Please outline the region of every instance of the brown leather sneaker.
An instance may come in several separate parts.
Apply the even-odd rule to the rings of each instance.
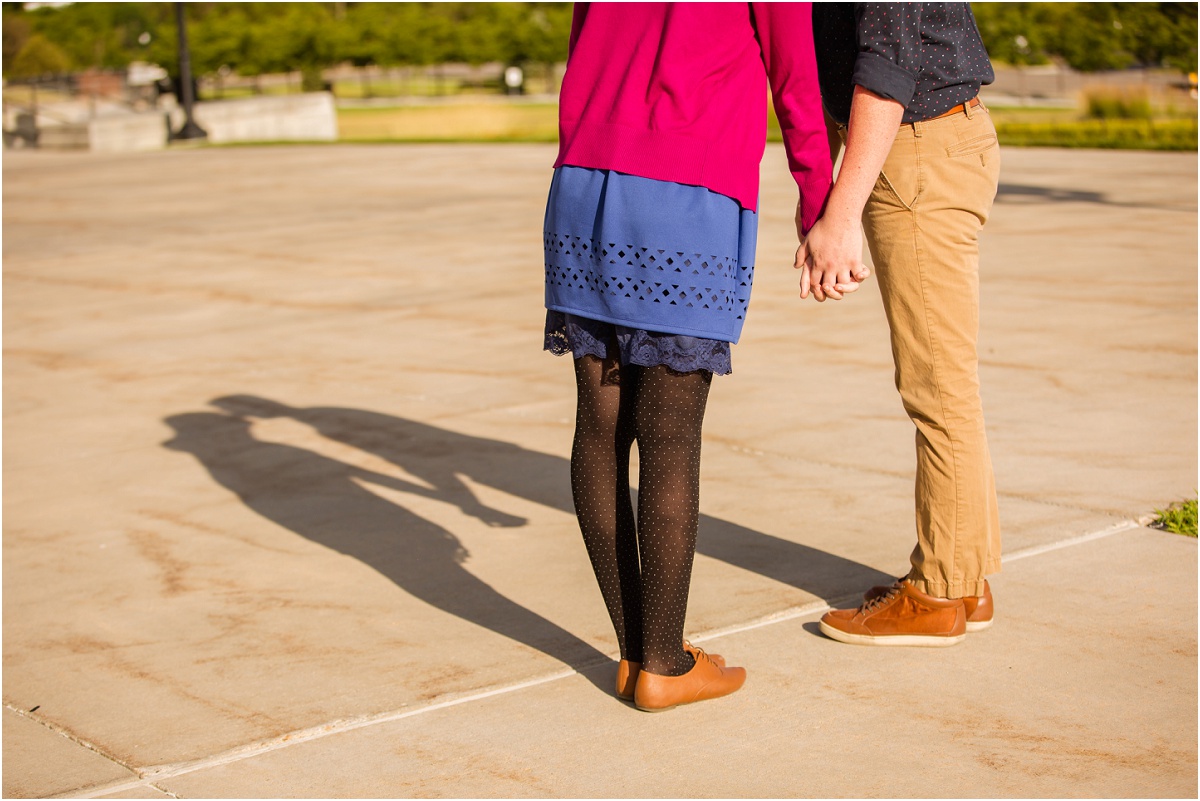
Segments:
[[[641,663],[622,659],[618,664],[616,683],[616,695],[623,700],[633,702],[637,678],[641,668]],[[683,644],[684,650],[697,659],[701,650],[685,640]],[[723,657],[717,654],[708,654],[709,658],[721,667],[725,667],[725,661]]]
[[[959,642],[966,637],[966,611],[962,599],[941,599],[921,593],[907,579],[887,588],[884,594],[866,602],[856,610],[831,610],[820,619],[820,629],[828,637],[845,643],[875,645],[948,646]]]
[[[968,633],[981,631],[992,625],[994,614],[994,603],[989,584],[985,578],[984,585],[984,594],[980,596],[964,596],[963,600],[967,616],[966,629]],[[880,586],[874,586],[864,596],[864,601],[870,601],[887,593],[890,587]],[[902,578],[897,580],[897,584],[906,579]]]
[[[967,616],[966,628],[968,632],[978,632],[991,626],[994,621],[994,602],[989,583],[985,579],[984,586],[984,594],[980,596],[968,596],[963,598],[965,608]]]
[[[637,679],[634,703],[640,710],[653,712],[664,711],[680,705],[721,697],[733,693],[743,686],[746,676],[745,668],[720,666],[704,651],[696,648],[695,665],[688,673],[676,677],[662,676],[642,670]]]

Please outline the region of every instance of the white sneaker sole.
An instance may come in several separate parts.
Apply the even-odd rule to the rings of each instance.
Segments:
[[[871,636],[848,633],[828,625],[822,620],[819,624],[820,629],[827,637],[844,643],[875,646],[947,647],[958,643],[967,638],[965,634],[954,636],[922,635],[893,635]]]
[[[967,620],[966,627],[967,632],[978,632],[989,628],[993,623],[995,619],[988,619],[990,620],[974,622],[968,621]]]

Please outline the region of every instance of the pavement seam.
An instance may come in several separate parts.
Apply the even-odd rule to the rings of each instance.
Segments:
[[[732,625],[710,630],[688,638],[690,642],[699,643],[708,641],[819,613],[823,612],[859,598],[857,594],[834,599],[828,602],[824,601],[811,602],[766,615],[746,623]]]
[[[139,777],[144,777],[144,772],[124,762],[113,755],[108,753],[95,744],[75,734],[68,729],[41,716],[34,714],[11,703],[6,701],[4,707],[15,714],[45,728],[106,760]],[[139,778],[134,784],[139,785],[143,784],[143,779]]]
[[[392,711],[337,720],[284,734],[277,737],[233,748],[215,755],[185,762],[167,764],[139,769],[129,768],[139,779],[94,787],[52,797],[93,798],[148,785],[175,796],[155,783],[197,771],[242,761],[249,758],[325,737],[385,723],[514,692],[576,675],[580,672],[569,667],[553,673],[511,684],[459,695],[424,705]],[[605,663],[597,661],[595,667]]]
[[[92,745],[47,722],[40,721],[72,740],[141,777],[51,797],[92,798],[148,786],[173,797],[177,796],[156,783],[172,778],[207,769],[243,761],[250,758],[330,736],[403,719],[523,690],[579,675],[581,670],[565,668],[546,675],[481,691],[466,693],[416,707],[338,720],[227,750],[215,755],[185,762],[167,764],[139,769],[125,765]],[[708,630],[688,638],[692,643],[700,643],[825,612],[830,609],[858,603],[862,596],[856,593],[824,601],[810,602],[768,614],[747,622]],[[1154,516],[1144,516],[1136,520],[1126,520],[1102,529],[1043,545],[1024,548],[1002,557],[1002,564],[1091,542],[1144,527]],[[7,703],[6,707],[20,715],[32,717]],[[582,669],[600,666],[604,662],[597,662]]]
[[[1096,540],[1145,526],[1155,518],[1152,514],[1135,520],[1129,520],[1120,522],[1101,530],[1080,535],[1044,545],[1028,547],[1003,556],[1002,564]]]

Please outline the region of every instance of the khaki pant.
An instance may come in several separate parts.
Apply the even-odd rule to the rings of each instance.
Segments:
[[[1000,161],[995,129],[984,106],[939,119],[902,125],[864,212],[863,221],[891,333],[896,383],[906,410],[916,427],[916,513],[917,545],[912,554],[910,580],[920,590],[943,599],[983,594],[985,574],[1000,571],[1000,536],[995,485],[985,431],[977,368],[977,342],[979,322],[979,263],[978,234],[987,219],[997,190]]]

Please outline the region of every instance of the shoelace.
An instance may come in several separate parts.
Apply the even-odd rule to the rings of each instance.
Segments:
[[[894,585],[889,587],[886,593],[871,600],[863,605],[860,609],[860,613],[869,613],[891,601],[902,589],[898,586]]]
[[[686,646],[697,662],[702,659],[715,664],[709,655],[701,648],[695,646],[690,643],[685,641]]]

